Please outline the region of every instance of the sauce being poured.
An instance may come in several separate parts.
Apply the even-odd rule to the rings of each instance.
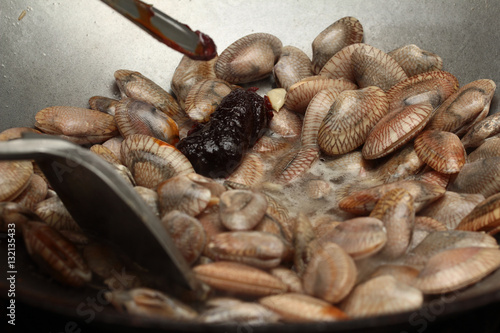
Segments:
[[[209,60],[215,57],[217,53],[215,44],[209,36],[199,31],[192,31],[188,25],[179,22],[150,5],[138,0],[103,0],[103,1],[148,32],[154,37],[171,48],[184,54],[190,58],[196,60]]]

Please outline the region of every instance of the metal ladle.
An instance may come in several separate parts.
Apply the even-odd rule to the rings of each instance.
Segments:
[[[168,287],[169,282],[174,281],[197,292],[200,286],[188,265],[157,217],[129,184],[106,162],[90,151],[68,141],[56,137],[31,133],[25,133],[22,138],[0,143],[0,160],[35,160],[49,182],[81,229],[90,236],[109,242],[127,255],[136,262],[154,273],[154,287]]]

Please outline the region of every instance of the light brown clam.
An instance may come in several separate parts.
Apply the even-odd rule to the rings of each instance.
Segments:
[[[234,261],[260,268],[267,269],[277,267],[286,253],[286,249],[281,239],[273,234],[257,231],[234,231],[220,233],[212,237],[210,241],[207,245],[207,256],[216,261]]]
[[[308,294],[315,297],[320,298],[330,303],[337,303],[346,297],[354,286],[356,279],[357,272],[355,264],[352,258],[338,245],[334,243],[325,243],[315,247],[303,275],[303,281],[304,291]]]
[[[103,146],[110,150],[118,159],[118,160],[122,161],[121,154],[121,143],[123,142],[124,138],[119,135],[116,136],[103,142],[102,145]]]
[[[288,293],[279,295],[269,296],[259,299],[260,304],[279,314],[284,322],[306,322],[329,321],[335,321],[348,319],[347,315],[342,311],[336,307],[325,301],[306,295],[294,293]]]
[[[115,99],[107,97],[101,96],[94,96],[89,99],[89,105],[91,109],[105,113],[114,116],[116,107],[116,105],[119,101]]]
[[[389,275],[393,277],[398,281],[408,285],[410,285],[419,273],[419,270],[414,267],[406,265],[390,264],[385,264],[378,267],[368,278],[371,279],[376,277],[385,275]]]
[[[222,52],[215,64],[215,71],[217,78],[236,84],[249,82],[259,80],[271,74],[275,63],[281,55],[282,43],[276,36],[266,33],[254,33],[241,38],[233,43]]]
[[[406,251],[410,243],[414,226],[415,213],[414,200],[410,193],[401,188],[395,188],[382,196],[369,216],[381,220],[384,224],[387,236],[387,241],[384,248],[381,252],[381,255],[394,259],[403,255]]]
[[[299,113],[305,113],[308,105],[315,95],[322,90],[329,88],[336,88],[341,91],[358,89],[354,83],[344,79],[333,79],[321,77],[313,77],[316,79],[306,78],[296,83],[290,87],[287,93],[285,101],[285,107],[289,110]]]
[[[15,127],[13,128],[9,128],[5,130],[0,133],[0,141],[5,141],[18,138],[21,138],[23,133],[35,133],[40,134],[41,132],[33,128],[25,127]]]
[[[121,92],[128,97],[145,102],[152,105],[172,118],[176,121],[185,117],[182,112],[175,98],[154,82],[140,73],[135,71],[121,69],[114,72],[114,77]]]
[[[459,289],[472,284],[482,279],[500,266],[500,250],[496,248],[472,247],[465,247],[452,249],[438,253],[430,258],[420,273],[414,281],[412,285],[419,289],[425,294],[440,294]]]
[[[58,135],[63,138],[78,144],[101,143],[118,134],[118,130],[115,123],[113,116],[94,110],[76,107],[66,106],[53,106],[40,110],[35,117],[35,126],[45,133],[49,134]]]
[[[282,107],[279,112],[273,111],[273,117],[269,123],[269,129],[274,132],[280,135],[284,138],[292,141],[300,135],[302,127],[302,120],[299,115],[291,111],[284,107]]]
[[[290,142],[286,139],[274,133],[269,133],[271,134],[266,134],[261,137],[252,148],[252,151],[261,155],[270,155],[279,154],[284,152],[290,148]]]
[[[427,129],[438,129],[455,133],[460,136],[466,133],[476,122],[480,121],[486,117],[496,88],[494,81],[487,79],[483,79],[474,81],[462,87],[452,95],[444,101],[444,103],[437,109],[427,127]]]
[[[477,194],[458,193],[450,191],[446,191],[444,195],[420,211],[418,215],[431,217],[442,223],[449,229],[455,229],[465,216],[469,214],[473,209],[485,199],[483,195]]]
[[[385,94],[382,89],[372,86],[358,90],[350,90],[341,92],[338,96],[321,123],[318,134],[318,143],[322,151],[328,155],[334,155],[347,153],[361,146],[365,141],[370,131],[381,118],[385,116],[388,110],[388,102]]]
[[[483,144],[478,147],[467,156],[467,160],[469,163],[474,162],[481,159],[492,157],[500,157],[500,137],[492,137],[485,140]]]
[[[262,193],[245,190],[231,190],[223,193],[220,197],[220,214],[223,225],[230,230],[249,230],[256,226],[264,216],[267,209],[267,202],[266,198]]]
[[[149,136],[138,134],[134,134],[125,139],[121,146],[121,150],[122,160],[132,173],[137,185],[155,189],[161,182],[176,175],[194,173],[194,169],[188,159],[179,151],[173,146],[167,143]]]
[[[27,188],[30,183],[31,178],[33,174],[33,164],[29,161],[0,161],[0,201],[10,201],[18,196]]]
[[[386,92],[390,103],[389,112],[401,109],[409,105],[430,103],[433,109],[438,107],[454,93],[458,90],[459,83],[456,77],[449,73],[444,71],[433,71],[416,75],[400,82]]]
[[[371,86],[376,86],[386,91],[398,83],[408,78],[402,67],[391,57],[384,52],[372,46],[366,44],[355,49],[352,54],[351,58],[354,74],[355,81],[360,88],[363,88]]]
[[[385,161],[378,166],[375,171],[376,177],[382,179],[385,183],[389,183],[405,179],[410,176],[417,174],[425,164],[418,156],[415,151],[413,143],[408,143],[400,149],[392,154],[386,157]]]
[[[244,157],[241,163],[236,170],[231,173],[227,180],[243,184],[250,186],[254,186],[262,182],[264,175],[264,162],[259,154],[251,153],[247,153]]]
[[[171,236],[176,246],[186,260],[188,264],[193,264],[200,256],[206,244],[206,237],[205,232],[200,222],[195,218],[181,211],[173,210],[163,216],[161,222],[165,229]]]
[[[466,163],[453,181],[449,185],[448,190],[463,193],[472,193],[481,194],[486,198],[497,193],[500,189],[500,157],[488,157],[490,158],[480,159],[470,163]]]
[[[116,105],[115,120],[121,135],[125,138],[134,134],[142,134],[151,136],[168,143],[174,146],[179,140],[179,130],[175,121],[166,114],[158,110],[152,105],[142,101],[129,98],[124,98]]]
[[[427,72],[442,69],[443,63],[441,57],[431,52],[424,50],[413,44],[409,44],[398,48],[389,52],[388,55],[392,57],[404,70],[408,77]]]
[[[208,121],[211,115],[215,110],[223,98],[232,91],[233,86],[225,81],[220,79],[204,79],[193,85],[186,98],[185,105],[185,112],[190,118],[192,120],[199,123],[204,123]]]
[[[91,145],[90,150],[111,164],[121,164],[121,162],[119,159],[110,149],[103,145],[99,144],[96,144],[92,146]]]
[[[48,186],[45,180],[41,177],[35,174],[33,174],[28,185],[22,193],[16,197],[13,201],[18,203],[27,208],[34,211],[36,205],[41,201],[47,196]]]
[[[441,252],[452,249],[468,247],[473,247],[498,248],[498,245],[495,239],[487,234],[469,231],[455,230],[448,230],[444,231],[436,231],[431,233],[427,236],[411,251],[407,255],[405,262],[416,267],[423,267],[431,257]]]
[[[206,61],[198,60],[194,60],[186,56],[183,56],[172,77],[171,88],[181,108],[185,110],[185,100],[192,86],[203,79],[215,79],[214,65],[218,58],[217,56],[210,60]]]
[[[273,74],[278,86],[287,90],[295,83],[309,76],[313,76],[311,60],[309,58],[303,51],[296,47],[292,46],[284,46],[279,59],[275,65],[273,70]]]
[[[301,278],[310,259],[311,251],[312,251],[310,246],[312,241],[315,239],[315,233],[312,225],[309,218],[302,212],[299,212],[297,216],[294,220],[293,233],[293,238],[292,238],[294,250],[293,253],[294,269]]]
[[[190,174],[180,174],[164,181],[159,184],[157,189],[160,211],[162,216],[171,211],[176,210],[183,212],[191,216],[196,216],[202,212],[209,204],[212,197],[211,190],[197,183],[191,179]]]
[[[57,230],[66,230],[81,231],[81,229],[74,219],[72,217],[68,211],[63,203],[57,195],[39,202],[35,207],[35,213],[46,223],[51,227]]]
[[[376,203],[381,197],[394,188],[401,188],[406,190],[413,196],[414,200],[415,208],[417,212],[426,205],[444,195],[446,190],[440,186],[412,180],[403,180],[395,182],[377,186],[370,188],[356,191],[342,199],[339,203],[339,207],[343,210],[357,214],[369,214],[374,208]]]
[[[330,183],[326,181],[318,179],[319,180],[312,180],[308,182],[307,181],[307,185],[306,192],[309,198],[314,199],[319,199],[327,197],[332,190],[332,187]]]
[[[326,28],[316,37],[312,43],[312,50],[313,54],[312,63],[312,68],[315,73],[319,73],[327,61],[338,52],[345,47],[352,44],[361,42],[363,38],[363,28],[359,20],[353,17],[343,17]]]
[[[318,145],[318,132],[323,120],[335,102],[341,92],[338,88],[332,87],[331,88],[327,88],[320,91],[313,97],[308,105],[304,116],[301,134],[301,143],[303,146],[308,145]]]
[[[257,303],[243,302],[240,301],[236,304],[224,305],[209,309],[200,314],[197,320],[203,323],[218,323],[222,324],[233,323],[237,323],[241,325],[254,325],[274,323],[279,321],[280,317],[278,314]]]
[[[320,247],[332,242],[337,244],[353,258],[357,260],[371,256],[380,251],[385,245],[387,241],[387,236],[384,228],[384,224],[379,219],[371,217],[360,217],[347,220],[339,224],[334,228],[325,233],[318,238],[316,243]]]
[[[374,278],[357,286],[344,302],[341,305],[341,309],[345,311],[350,317],[368,317],[386,314],[390,314],[399,312],[415,310],[421,307],[423,303],[423,295],[419,290],[404,283],[400,282],[390,275],[383,275]]]
[[[136,288],[123,291],[119,290],[105,293],[105,299],[120,311],[126,310],[130,314],[153,318],[165,318],[182,321],[190,321],[196,318],[198,314],[195,310],[182,302],[174,298],[159,291],[147,288]]]
[[[7,233],[8,229],[12,228],[11,224],[14,224],[15,232],[21,234],[22,232],[22,226],[30,221],[36,221],[40,219],[34,212],[19,204],[14,202],[0,202],[0,232]]]
[[[304,293],[303,284],[302,286],[302,281],[295,271],[289,269],[282,266],[278,266],[269,270],[270,274],[276,277],[288,286],[288,291],[294,293]]]
[[[458,173],[465,163],[466,161],[466,152],[458,136],[452,133],[439,130],[425,130],[417,136],[414,142],[415,150],[420,159],[432,168],[440,173],[449,174]]]
[[[492,195],[479,203],[462,219],[456,228],[458,230],[481,231],[487,232],[493,235],[500,231],[500,193]]]
[[[287,286],[277,278],[260,269],[239,263],[233,262],[220,261],[208,264],[199,265],[193,268],[196,277],[201,281],[216,289],[241,295],[256,296],[264,296],[283,293],[287,291]]]
[[[145,187],[139,186],[135,186],[134,189],[144,201],[156,216],[160,217],[159,206],[159,197],[157,192],[151,189]]]
[[[365,141],[362,151],[364,159],[376,159],[387,155],[403,145],[419,134],[431,118],[433,107],[428,103],[411,105],[388,113],[372,128]]]
[[[334,55],[328,60],[320,71],[318,75],[334,79],[338,79],[343,78],[352,82],[356,82],[354,74],[352,59],[352,55],[355,50],[362,47],[366,45],[362,43],[356,43],[345,47],[338,52]]]
[[[67,285],[79,287],[90,281],[92,274],[75,246],[67,240],[56,230],[44,223],[31,221],[23,225],[23,235],[26,246],[28,252],[35,262],[57,280],[62,283]]]
[[[299,177],[309,170],[312,165],[316,162],[319,157],[319,148],[314,145],[306,145],[294,150],[292,150],[282,158],[274,168],[274,180],[278,183],[285,184],[291,182]]]
[[[474,147],[478,147],[488,138],[499,133],[500,133],[500,113],[496,113],[487,117],[473,125],[467,133],[463,136],[462,141],[465,148]]]

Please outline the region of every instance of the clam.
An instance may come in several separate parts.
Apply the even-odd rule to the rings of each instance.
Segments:
[[[357,43],[350,45],[343,48],[328,60],[320,71],[318,75],[333,79],[338,79],[343,78],[352,82],[356,82],[354,74],[352,59],[352,55],[355,50],[362,47],[366,45],[362,43]]]
[[[262,182],[264,175],[264,162],[259,154],[252,153],[248,153],[243,159],[241,164],[231,174],[227,179],[227,180],[243,184],[250,186],[254,186]]]
[[[500,157],[500,137],[491,137],[493,138],[486,139],[483,144],[478,147],[467,156],[467,161],[470,163],[474,162],[478,160],[487,158],[492,157]]]
[[[188,94],[193,85],[204,79],[215,79],[214,65],[218,58],[217,56],[210,60],[206,61],[194,60],[186,56],[183,56],[172,77],[171,86],[172,91],[175,95],[178,102],[181,108],[185,110],[185,101]]]
[[[280,315],[282,320],[288,322],[306,322],[329,321],[335,321],[348,319],[348,316],[338,308],[325,301],[307,295],[295,293],[285,293],[285,294],[269,296],[259,299],[259,303]]]
[[[410,285],[419,273],[420,271],[414,267],[406,265],[390,264],[385,264],[378,267],[369,277],[371,279],[381,276],[388,275],[394,277],[397,281],[405,284]]]
[[[58,281],[67,285],[79,287],[91,281],[92,274],[76,247],[62,236],[59,232],[45,223],[29,221],[21,227],[27,250],[34,261],[54,278]]]
[[[500,250],[496,248],[472,247],[465,247],[447,250],[436,254],[428,260],[425,266],[414,281],[413,286],[419,289],[425,294],[441,294],[459,289],[477,282],[495,270],[500,266]]]
[[[94,96],[89,99],[89,105],[91,109],[105,113],[114,116],[116,107],[116,104],[120,102],[119,101],[115,99],[107,97],[101,96]]]
[[[166,231],[169,233],[175,244],[188,264],[193,264],[200,256],[206,244],[206,236],[202,225],[197,219],[181,211],[173,210],[163,216],[161,222]]]
[[[29,186],[33,173],[33,166],[31,161],[0,161],[0,201],[10,201],[18,196]]]
[[[458,136],[452,133],[439,130],[425,130],[414,140],[415,151],[421,160],[435,170],[441,173],[448,174],[458,173],[466,162],[466,152]]]
[[[215,71],[217,78],[236,84],[249,82],[259,80],[271,74],[275,63],[281,55],[282,43],[276,36],[266,33],[254,33],[241,38],[233,43],[222,52],[215,64]]]
[[[290,148],[290,144],[288,140],[278,135],[272,133],[267,135],[262,136],[256,143],[252,149],[252,151],[261,155],[279,154],[282,153]],[[262,160],[261,163],[265,163]]]
[[[371,86],[376,86],[386,91],[398,83],[408,78],[402,67],[391,57],[384,52],[372,46],[365,44],[355,49],[352,54],[351,59],[355,81],[360,88],[363,88]]]
[[[362,151],[364,159],[376,159],[387,155],[403,145],[419,134],[422,129],[426,126],[432,115],[433,108],[431,104],[426,103],[407,106],[395,111],[390,112],[383,117],[370,131],[365,141]]]
[[[216,261],[233,261],[243,263],[255,267],[266,269],[276,267],[280,264],[281,260],[286,254],[286,249],[281,239],[273,234],[257,231],[233,231],[220,233],[212,237],[210,241],[207,245],[207,256]]]
[[[448,229],[444,224],[437,220],[431,217],[425,216],[416,216],[415,219],[414,225],[411,242],[408,248],[410,252],[418,245],[431,233],[438,231],[444,231]]]
[[[425,164],[418,156],[415,151],[413,143],[408,143],[397,151],[388,156],[385,161],[376,168],[375,173],[376,177],[382,179],[385,183],[389,183],[405,179],[418,173]]]
[[[203,323],[217,323],[221,324],[234,323],[249,325],[267,324],[271,323],[278,322],[280,318],[278,314],[256,303],[244,302],[241,301],[236,304],[232,304],[220,306],[207,310],[200,314],[197,320]]]
[[[43,132],[48,134],[57,135],[63,138],[78,144],[88,144],[101,143],[117,135],[118,131],[113,116],[97,111],[78,107],[64,106],[53,106],[42,109],[35,115],[35,126]]]
[[[117,156],[110,149],[103,145],[100,144],[96,144],[92,146],[91,145],[90,150],[111,164],[121,164],[121,162]]]
[[[331,184],[330,183],[323,180],[312,180],[308,182],[307,181],[307,185],[306,192],[309,198],[314,199],[319,199],[324,198],[328,196],[332,190]]]
[[[233,87],[232,85],[223,80],[217,79],[203,79],[192,86],[186,98],[185,105],[185,112],[194,122],[203,123],[207,122],[210,118],[210,116],[215,110],[223,98],[232,91]]]
[[[379,219],[371,217],[360,217],[347,220],[339,224],[330,230],[319,236],[316,243],[320,247],[332,242],[338,245],[348,254],[353,258],[357,260],[371,256],[380,251],[386,245],[387,239],[387,235],[383,223]]]
[[[15,127],[13,128],[9,128],[5,130],[0,133],[0,141],[5,141],[22,137],[23,133],[35,133],[40,134],[41,132],[33,128],[25,127]]]
[[[170,319],[181,321],[191,321],[197,317],[198,313],[192,308],[180,301],[159,291],[147,288],[136,288],[128,290],[118,290],[104,293],[105,299],[120,311],[125,311],[133,315],[138,315],[151,318]]]
[[[274,180],[278,183],[286,184],[291,182],[299,177],[309,170],[312,165],[319,159],[319,148],[313,145],[307,145],[291,151],[280,159],[279,163],[274,168]]]
[[[480,202],[462,219],[456,228],[458,230],[483,231],[493,235],[500,231],[500,193],[497,193]]]
[[[333,79],[321,77],[315,77],[315,79],[307,78],[296,83],[290,87],[287,93],[285,101],[285,107],[289,110],[299,113],[305,113],[308,105],[313,97],[322,90],[329,88],[336,88],[341,91],[358,89],[354,83],[344,79]]]
[[[347,153],[357,148],[363,144],[367,138],[368,134],[373,127],[388,112],[388,102],[385,94],[381,88],[371,86],[366,88],[358,90],[343,91],[338,96],[321,123],[318,134],[318,143],[322,151],[328,155],[334,155]]]
[[[483,79],[474,81],[462,87],[447,99],[436,111],[426,129],[438,129],[455,133],[460,136],[464,134],[476,123],[482,120],[487,116],[496,87],[494,81],[487,79]]]
[[[483,195],[477,194],[458,193],[450,191],[446,191],[444,195],[420,211],[418,215],[431,217],[440,222],[448,229],[455,229],[465,216],[469,214],[475,207],[485,199]]]
[[[132,173],[137,185],[154,189],[162,182],[176,175],[186,174],[195,172],[191,164],[184,155],[173,146],[167,143],[149,136],[140,134],[134,134],[125,139],[121,146],[121,150],[122,160]]]
[[[234,262],[221,261],[195,266],[193,269],[195,276],[201,281],[214,288],[241,295],[254,296],[264,296],[283,293],[287,291],[287,286],[278,279],[261,269]]]
[[[292,46],[284,46],[279,59],[274,66],[273,73],[275,80],[278,86],[288,90],[292,85],[301,80],[308,77],[313,76],[311,60],[309,58],[303,51],[296,47]]]
[[[30,221],[36,221],[40,219],[33,211],[23,206],[18,203],[12,202],[0,202],[0,232],[7,233],[8,229],[12,229],[12,224],[16,231],[14,232],[21,234],[23,225]]]
[[[302,120],[297,113],[291,111],[284,107],[282,107],[279,112],[273,111],[273,116],[269,124],[269,129],[274,132],[280,135],[284,138],[288,140],[293,140],[299,136],[301,132],[302,126]]]
[[[308,294],[315,297],[320,298],[330,303],[337,303],[346,297],[354,286],[356,279],[357,272],[355,264],[352,258],[341,247],[334,243],[326,243],[315,248],[308,263],[305,271],[303,275],[303,283],[304,291]]]
[[[408,76],[409,77],[423,73],[442,69],[443,63],[441,57],[431,52],[424,50],[413,44],[409,44],[393,50],[388,53],[403,69]]]
[[[34,211],[36,205],[47,197],[48,186],[45,180],[41,177],[35,174],[33,174],[30,180],[28,185],[23,192],[16,197],[13,201],[18,203],[27,208]]]
[[[174,146],[179,140],[179,130],[177,125],[174,120],[164,113],[158,110],[153,106],[145,102],[128,98],[122,99],[116,106],[115,120],[121,135],[124,139],[133,134],[141,134],[151,136],[168,143]]]
[[[296,272],[292,270],[282,266],[269,269],[269,273],[280,280],[288,286],[288,291],[294,293],[304,293],[304,291],[301,278],[297,274]]]
[[[500,189],[500,157],[488,157],[490,158],[481,159],[465,164],[455,178],[449,185],[448,190],[463,193],[481,194],[486,198],[497,193]]]
[[[327,61],[338,52],[345,47],[349,45],[362,42],[363,36],[363,28],[359,20],[353,17],[343,17],[332,24],[322,31],[314,40],[312,44],[313,59],[312,60],[312,68],[315,73],[319,73]]]
[[[315,233],[309,218],[303,213],[299,212],[298,216],[294,219],[293,234],[293,238],[292,238],[294,250],[294,259],[295,270],[300,277],[303,275],[309,261],[310,260],[311,250],[310,246],[312,241],[315,239]]]
[[[43,200],[36,204],[34,212],[46,223],[51,227],[57,230],[66,230],[81,231],[81,229],[74,219],[72,217],[68,211],[63,203],[58,196],[56,196]]]
[[[139,186],[135,186],[134,189],[145,202],[148,206],[153,212],[156,216],[160,216],[159,207],[159,197],[157,192],[151,189],[145,187]]]
[[[386,314],[391,314],[399,312],[415,310],[421,307],[423,303],[423,297],[422,292],[415,288],[397,280],[393,276],[387,275],[383,275],[371,279],[357,286],[345,301],[341,305],[341,309],[347,313],[351,317],[369,317]]]
[[[231,190],[223,193],[220,197],[220,214],[223,225],[230,230],[249,230],[256,226],[264,216],[268,206],[266,198],[262,193],[245,190]]]
[[[465,148],[473,147],[477,147],[481,145],[486,139],[499,133],[500,133],[500,113],[496,113],[487,117],[473,125],[466,134],[462,137],[462,142]]]
[[[414,200],[410,193],[401,188],[397,188],[388,192],[380,198],[370,215],[370,216],[381,220],[384,224],[387,236],[387,241],[384,248],[381,252],[381,255],[393,259],[402,256],[406,251],[410,243],[414,226],[415,213]]]
[[[103,146],[110,150],[120,161],[122,160],[121,151],[121,143],[123,142],[124,138],[119,135],[116,136],[103,142],[102,145]]]

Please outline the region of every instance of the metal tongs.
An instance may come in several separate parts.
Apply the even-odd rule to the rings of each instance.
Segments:
[[[199,290],[199,283],[195,278],[189,266],[174,244],[170,236],[162,226],[160,221],[130,185],[106,162],[90,151],[68,141],[52,136],[29,133],[25,133],[22,138],[0,143],[0,160],[35,160],[49,182],[79,226],[90,236],[109,242],[139,264],[148,269],[155,275],[155,287],[174,281],[195,291]]]
[[[192,31],[189,26],[178,21],[150,5],[138,0],[101,0],[105,3],[145,30],[161,42],[195,60],[209,60],[217,56],[216,47],[212,39],[207,35],[199,31]]]

